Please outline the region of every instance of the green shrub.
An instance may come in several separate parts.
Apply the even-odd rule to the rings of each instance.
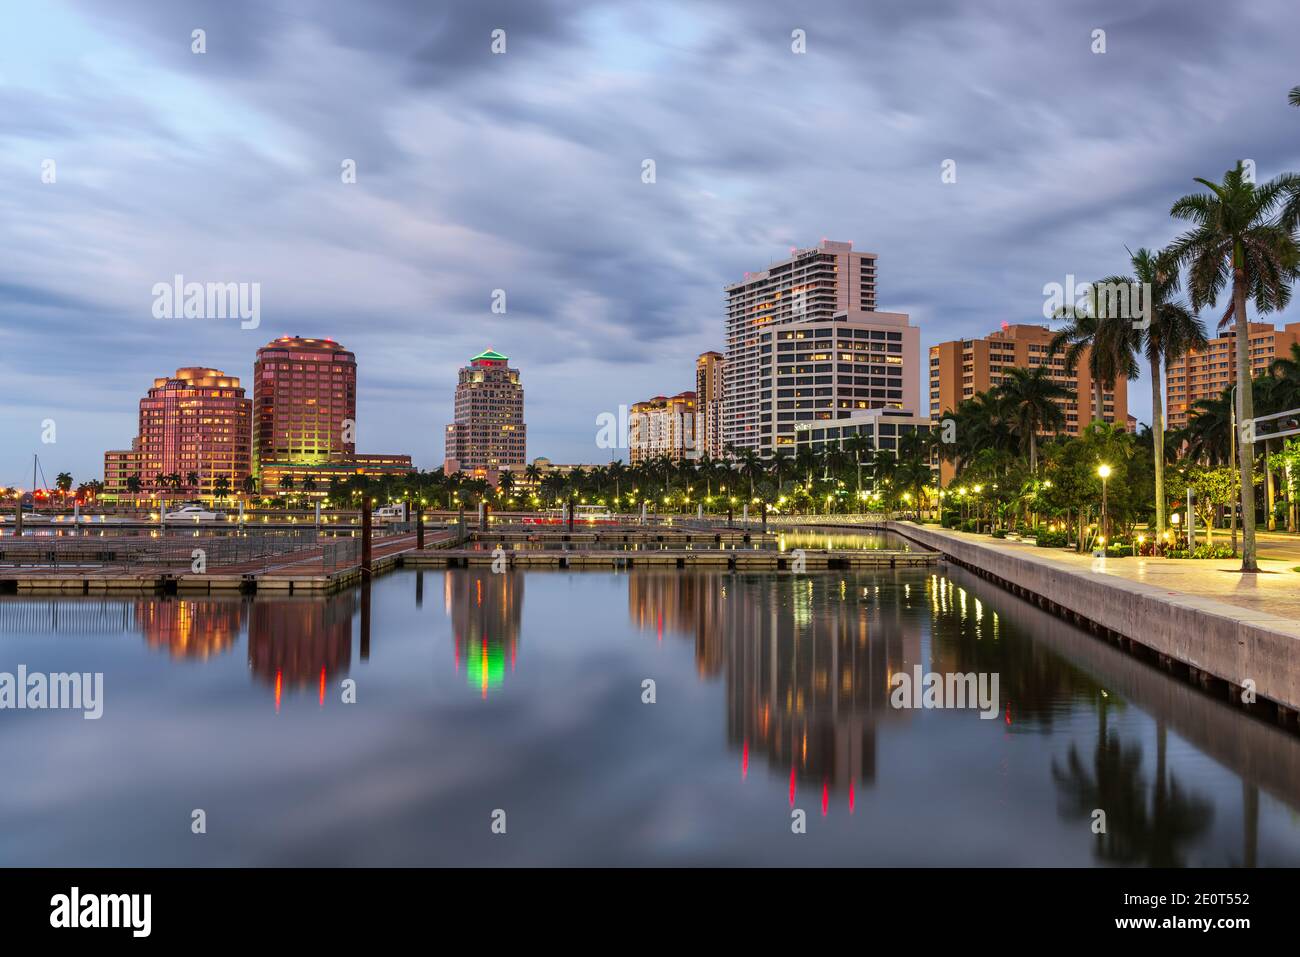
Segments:
[[[1064,547],[1068,545],[1068,534],[1064,531],[1052,531],[1044,529],[1040,529],[1037,534],[1036,543],[1038,547]]]
[[[1168,549],[1164,556],[1169,558],[1214,560],[1234,558],[1236,555],[1230,546],[1222,545],[1209,546],[1201,545],[1196,547],[1190,554],[1186,548]]]
[[[996,539],[1004,539],[1007,537],[1007,533],[1005,529],[999,529],[1001,528],[992,530],[992,537]]]

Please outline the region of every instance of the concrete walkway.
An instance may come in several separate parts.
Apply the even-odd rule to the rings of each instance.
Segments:
[[[1292,570],[1300,563],[1300,555],[1284,560],[1260,558],[1260,574],[1240,574],[1240,559],[1203,560],[1130,557],[1094,559],[1089,552],[1080,556],[1067,549],[1039,548],[1034,543],[995,539],[990,536],[945,530],[944,534],[997,551],[1012,554],[1028,554],[1035,558],[1054,562],[1066,569],[1105,574],[1158,587],[1173,595],[1210,598],[1262,613],[1300,621],[1300,574]],[[1281,549],[1260,537],[1260,555],[1277,555]],[[1216,535],[1216,544],[1229,544],[1228,540],[1219,541]]]
[[[886,527],[918,543],[943,552],[954,561],[1066,613],[1078,617],[1238,689],[1252,683],[1260,696],[1288,709],[1285,720],[1300,711],[1300,576],[1287,561],[1262,560],[1263,573],[1242,575],[1235,560],[1184,560],[1092,557],[1067,551],[892,520]]]

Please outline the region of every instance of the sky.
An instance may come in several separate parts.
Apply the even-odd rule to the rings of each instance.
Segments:
[[[155,379],[184,366],[215,366],[250,383],[256,348],[281,335],[332,337],[356,353],[359,368],[358,451],[410,453],[420,468],[440,467],[457,369],[487,346],[509,355],[525,386],[529,454],[563,462],[607,462],[611,453],[596,447],[596,416],[625,404],[694,387],[694,356],[723,346],[724,286],[825,237],[878,253],[878,308],[908,313],[928,345],[1042,319],[1045,285],[1127,271],[1127,248],[1164,245],[1183,230],[1167,213],[1174,200],[1247,158],[1261,180],[1300,167],[1300,114],[1286,100],[1300,80],[1300,15],[1292,0],[1085,3],[835,0],[806,4],[712,0],[599,3],[540,0],[404,0],[317,4],[303,0],[43,0],[0,0],[0,484],[28,486],[33,452],[47,472],[102,479],[103,450],[127,447],[136,430],[138,401]],[[185,281],[258,284],[259,325],[221,318],[157,318],[154,284]],[[1149,422],[1150,384],[1130,384],[1130,411]],[[505,290],[505,313],[493,312],[494,290]],[[504,30],[504,52],[493,52],[493,31]],[[1300,321],[1297,306],[1272,321]]]

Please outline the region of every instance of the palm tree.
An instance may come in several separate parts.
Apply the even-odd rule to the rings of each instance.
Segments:
[[[62,498],[66,503],[66,496],[71,489],[73,484],[73,478],[70,472],[60,472],[56,477],[55,487],[60,493]]]
[[[1041,364],[1031,369],[1011,367],[997,390],[1003,400],[1013,429],[1020,438],[1022,450],[1027,451],[1031,473],[1037,476],[1037,438],[1040,432],[1058,431],[1066,425],[1066,416],[1056,401],[1073,399],[1075,392],[1051,378],[1049,365]]]
[[[864,454],[870,454],[873,450],[873,445],[870,436],[865,434],[858,434],[849,438],[844,444],[846,450],[853,455],[856,473],[856,491],[859,502],[861,500],[862,486],[862,463]]]
[[[758,452],[753,449],[746,448],[738,452],[737,457],[741,469],[748,478],[749,500],[754,498],[754,478],[755,472],[761,470],[762,460]]]
[[[981,450],[1005,451],[1016,447],[1016,437],[1011,428],[1005,400],[997,389],[991,389],[974,395],[960,402],[956,411],[944,414],[953,419],[956,427],[956,442],[942,446],[942,455],[956,463],[958,471],[964,470]]]
[[[1149,293],[1149,301],[1144,301],[1146,326],[1140,332],[1150,372],[1152,396],[1152,431],[1156,509],[1154,533],[1157,539],[1164,533],[1166,513],[1165,478],[1165,430],[1162,367],[1192,351],[1206,348],[1207,341],[1203,324],[1176,296],[1180,284],[1178,264],[1168,250],[1153,252],[1144,247],[1129,255],[1134,274],[1124,280],[1142,289],[1144,297]]]
[[[228,476],[224,475],[219,475],[214,479],[213,486],[213,496],[218,500],[224,500],[230,491],[230,480]]]
[[[1083,305],[1070,305],[1061,310],[1057,317],[1068,320],[1066,326],[1050,341],[1048,357],[1063,353],[1065,371],[1073,376],[1081,363],[1086,363],[1093,386],[1092,421],[1104,421],[1104,393],[1114,390],[1118,378],[1137,378],[1138,368],[1134,356],[1137,340],[1129,309],[1116,306],[1128,304],[1114,302],[1103,290],[1126,283],[1126,278],[1113,276],[1088,285]]]
[[[1260,185],[1248,180],[1241,165],[1225,174],[1222,184],[1196,178],[1210,192],[1188,195],[1174,202],[1170,214],[1194,225],[1170,247],[1175,258],[1188,266],[1188,283],[1194,308],[1216,302],[1230,279],[1232,308],[1224,315],[1233,317],[1236,353],[1238,428],[1243,430],[1254,417],[1247,299],[1252,300],[1258,313],[1284,309],[1291,299],[1291,284],[1300,278],[1300,250],[1290,224],[1278,221],[1277,206],[1300,193],[1300,177],[1288,173]],[[1255,531],[1255,499],[1253,478],[1254,442],[1238,441],[1243,535],[1242,571],[1258,571]]]
[[[1300,107],[1300,85],[1291,89],[1288,97],[1290,105],[1297,107]]]
[[[1231,424],[1232,416],[1230,390],[1226,390],[1216,398],[1196,400],[1190,408],[1187,426],[1175,433],[1175,441],[1187,444],[1189,457],[1193,460],[1210,466],[1221,465],[1229,460]]]

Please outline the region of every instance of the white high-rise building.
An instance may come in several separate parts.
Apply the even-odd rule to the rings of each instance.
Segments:
[[[907,314],[876,312],[876,253],[854,252],[851,243],[823,241],[816,247],[793,251],[791,256],[728,287],[722,435],[724,446],[737,450],[754,449],[766,457],[775,451],[794,452],[796,424],[848,418],[873,408],[921,409],[919,330],[911,326]]]

